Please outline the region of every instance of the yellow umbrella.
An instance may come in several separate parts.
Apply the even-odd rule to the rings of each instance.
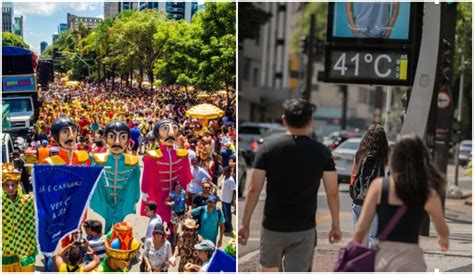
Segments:
[[[207,130],[207,126],[209,118],[210,119],[215,119],[224,116],[224,111],[217,107],[217,106],[211,104],[203,103],[205,104],[200,104],[192,107],[188,110],[186,112],[186,117],[190,117],[196,119],[198,119],[202,121],[203,129],[203,131]]]

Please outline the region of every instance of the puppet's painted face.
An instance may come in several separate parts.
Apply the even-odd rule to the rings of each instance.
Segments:
[[[111,152],[114,154],[119,154],[124,152],[127,146],[129,139],[129,134],[125,131],[111,131],[106,134],[106,141],[109,147]]]
[[[77,139],[78,132],[77,128],[72,126],[67,126],[69,127],[63,127],[59,132],[59,144],[61,148],[68,150],[72,150],[74,147],[75,142]]]
[[[175,122],[168,122],[170,123],[165,123],[160,126],[159,129],[160,144],[165,144],[168,146],[173,146],[173,145],[177,139],[178,135],[178,130],[179,128],[177,123]]]

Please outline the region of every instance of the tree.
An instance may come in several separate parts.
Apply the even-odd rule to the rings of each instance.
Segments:
[[[227,92],[227,105],[230,106],[230,99],[229,92],[231,88],[235,89],[236,73],[236,57],[235,48],[236,44],[235,27],[235,14],[236,10],[235,3],[224,2],[214,3],[206,3],[205,10],[197,15],[193,18],[193,24],[198,24],[200,27],[200,38],[202,42],[197,84],[199,88],[211,91],[215,91],[223,87]]]
[[[25,43],[21,37],[15,34],[8,32],[2,32],[2,45],[5,46],[14,46],[29,49],[29,45]]]

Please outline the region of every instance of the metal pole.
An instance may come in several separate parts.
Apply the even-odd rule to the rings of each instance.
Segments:
[[[386,100],[385,113],[385,119],[384,128],[387,135],[388,135],[389,129],[389,119],[391,104],[392,95],[392,91],[391,86],[387,86],[387,91],[386,96],[387,96]]]
[[[307,59],[306,80],[306,85],[305,90],[302,97],[308,101],[310,101],[312,86],[313,69],[314,55],[315,33],[316,19],[316,15],[312,14],[310,18],[310,30],[308,40]]]
[[[461,122],[462,114],[463,89],[464,75],[464,55],[462,55],[461,60],[461,72],[459,90],[458,108],[457,119],[460,125]],[[459,147],[460,143],[459,141],[456,145],[455,154],[455,172],[454,185],[458,186],[459,168]]]
[[[347,113],[348,95],[348,86],[346,85],[341,85],[342,86],[340,86],[343,97],[342,95],[342,117],[341,130],[346,130],[347,124]]]

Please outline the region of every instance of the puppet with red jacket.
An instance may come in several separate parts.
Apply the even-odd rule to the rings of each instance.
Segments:
[[[178,125],[173,119],[162,119],[157,122],[154,127],[153,134],[160,144],[159,149],[147,151],[143,159],[144,163],[143,176],[141,188],[142,196],[142,200],[141,215],[145,215],[145,203],[149,201],[154,201],[158,204],[156,213],[159,214],[163,221],[170,224],[171,214],[171,207],[165,204],[166,199],[172,190],[172,186],[174,182],[180,182],[182,189],[186,189],[188,184],[192,179],[187,149],[175,149],[174,145],[177,139],[178,133]]]

